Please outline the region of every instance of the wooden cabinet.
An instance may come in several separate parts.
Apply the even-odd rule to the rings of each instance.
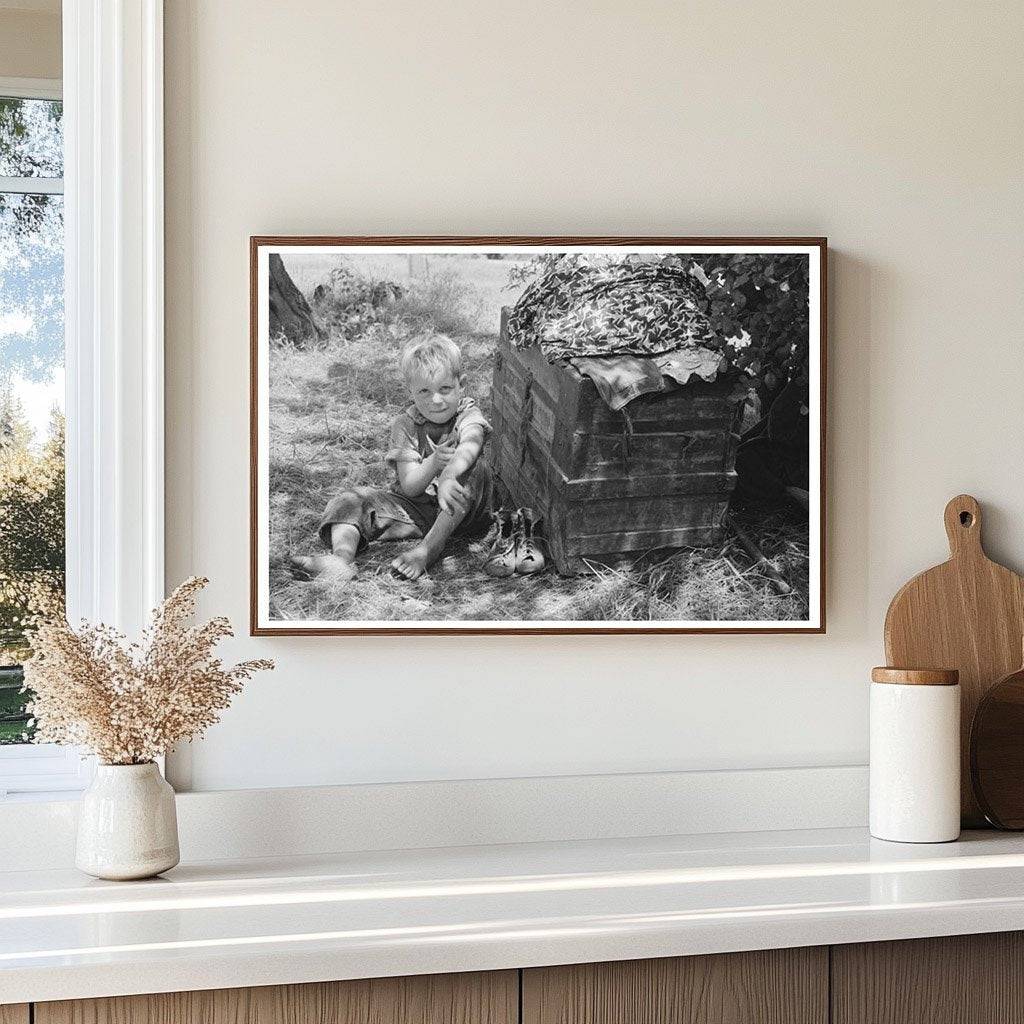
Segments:
[[[518,971],[442,975],[136,996],[36,1004],[34,1024],[516,1024],[518,1017]]]
[[[1024,933],[1017,932],[832,946],[832,1024],[1024,1024]]]
[[[825,1024],[828,1020],[828,949],[817,947],[534,969],[522,972],[522,1024],[752,1024]]]
[[[37,1003],[32,1017],[27,1006],[0,1006],[0,1024],[141,1024],[1024,1024],[1024,932],[791,949],[515,970]]]

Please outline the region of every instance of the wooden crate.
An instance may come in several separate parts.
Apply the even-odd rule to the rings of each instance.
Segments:
[[[532,507],[543,519],[542,530],[558,572],[579,572],[590,561],[606,561],[615,556],[663,548],[713,545],[720,540],[729,498],[736,482],[735,463],[740,404],[730,401],[731,382],[694,382],[668,392],[636,398],[623,412],[613,412],[600,397],[593,382],[569,365],[549,364],[539,348],[515,349],[509,343],[506,326],[507,311],[503,311],[493,384],[491,465],[512,504]]]

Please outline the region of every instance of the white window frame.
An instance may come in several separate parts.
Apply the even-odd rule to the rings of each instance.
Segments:
[[[63,93],[61,79],[28,78],[24,77],[0,77],[0,95],[6,97],[60,101]]]
[[[65,146],[65,297],[67,606],[69,620],[101,621],[136,636],[164,594],[163,0],[63,0],[63,83],[17,79],[24,89],[45,88],[52,91],[37,98],[58,98],[63,91]],[[0,795],[55,794],[85,787],[93,767],[75,751],[54,747],[25,745],[0,749]]]

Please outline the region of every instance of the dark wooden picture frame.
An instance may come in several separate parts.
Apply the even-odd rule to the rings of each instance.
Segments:
[[[435,635],[656,634],[785,634],[800,633],[823,634],[826,630],[826,499],[827,319],[827,239],[823,237],[751,237],[489,236],[272,236],[251,236],[250,240],[250,631],[253,636]],[[261,536],[261,479],[261,459],[269,457],[261,448],[262,431],[270,426],[262,423],[261,338],[261,305],[260,250],[296,247],[359,247],[363,246],[388,247],[405,250],[421,247],[485,247],[532,246],[571,250],[575,247],[657,247],[685,249],[701,247],[739,250],[784,247],[808,251],[810,261],[818,260],[810,281],[817,281],[816,294],[809,295],[812,329],[808,344],[818,388],[811,390],[811,403],[817,398],[818,443],[811,432],[811,466],[817,461],[817,474],[811,480],[808,544],[811,564],[818,569],[810,591],[818,600],[810,602],[807,623],[749,623],[741,620],[698,622],[576,622],[548,625],[542,620],[520,624],[514,620],[430,622],[369,623],[354,620],[312,624],[286,619],[270,619],[259,604],[265,597],[269,613],[269,589],[261,593],[261,550],[269,557],[267,537]],[[818,327],[816,340],[812,334],[815,319]]]

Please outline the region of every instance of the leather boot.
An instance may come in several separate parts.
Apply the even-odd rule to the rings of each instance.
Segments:
[[[485,573],[493,577],[501,578],[513,575],[516,570],[516,535],[512,513],[503,508],[491,513],[495,526],[495,536],[483,567]]]
[[[536,522],[533,510],[529,508],[519,508],[515,514],[514,529],[516,542],[515,549],[515,573],[522,575],[531,575],[542,571],[545,567],[545,558],[540,545],[540,541],[536,534]]]

